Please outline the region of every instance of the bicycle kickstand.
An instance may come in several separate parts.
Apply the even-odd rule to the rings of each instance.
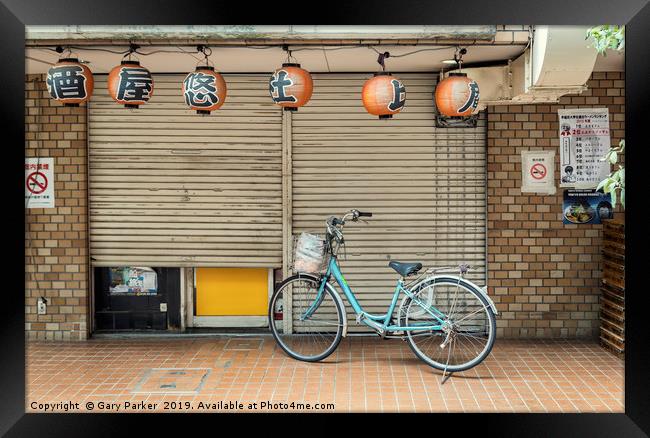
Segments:
[[[443,372],[443,376],[441,381],[441,385],[445,385],[444,384],[453,374],[453,372],[446,373],[448,372],[445,369]]]

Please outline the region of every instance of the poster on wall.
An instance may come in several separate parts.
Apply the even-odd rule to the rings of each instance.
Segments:
[[[156,273],[153,269],[146,267],[120,267],[118,268],[110,268],[110,285],[109,290],[112,295],[124,294],[147,295],[157,295],[157,277]]]
[[[527,192],[551,194],[555,194],[556,190],[554,177],[555,155],[555,150],[545,150],[541,151],[521,151],[522,167],[522,184],[521,189],[522,193]]]
[[[595,188],[601,180],[607,177],[610,171],[609,163],[599,160],[609,151],[610,145],[609,114],[607,108],[582,108],[578,109],[558,109],[559,122],[560,152],[560,187]]]
[[[610,194],[606,194],[592,189],[568,189],[564,191],[563,204],[563,224],[600,224],[604,220],[613,219],[613,211]]]
[[[54,180],[54,162],[53,158],[37,157],[39,158],[25,158],[25,208],[55,208]]]

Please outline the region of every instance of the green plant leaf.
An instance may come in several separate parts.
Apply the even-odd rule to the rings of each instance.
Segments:
[[[615,208],[616,206],[617,198],[617,194],[616,190],[612,190],[611,193],[612,207]]]
[[[619,170],[618,171],[620,178],[619,180],[623,188],[624,188],[625,184],[625,170],[623,166],[619,166]]]
[[[612,178],[608,177],[605,181],[607,182],[604,185],[603,190],[605,194],[610,193],[613,184],[615,184],[615,182]]]

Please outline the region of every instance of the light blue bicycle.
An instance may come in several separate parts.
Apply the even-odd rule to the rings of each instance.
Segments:
[[[463,277],[470,266],[460,265],[460,276],[435,274],[448,268],[428,270],[416,278],[407,282],[407,277],[414,276],[422,269],[422,264],[391,261],[388,265],[400,275],[390,304],[385,314],[377,315],[367,313],[359,303],[340,270],[337,258],[338,249],[344,245],[343,228],[347,221],[357,222],[361,217],[372,217],[372,214],[351,210],[341,218],[329,217],[326,222],[327,230],[325,243],[327,262],[325,273],[316,275],[300,273],[287,278],[277,287],[270,301],[269,320],[271,331],[279,346],[291,357],[303,361],[315,362],[327,358],[336,348],[347,331],[347,318],[345,306],[330,280],[334,279],[343,292],[355,313],[357,323],[367,325],[382,337],[405,339],[418,357],[429,365],[450,374],[474,367],[489,355],[495,340],[497,310],[493,302],[481,288]],[[403,298],[397,308],[400,294]]]

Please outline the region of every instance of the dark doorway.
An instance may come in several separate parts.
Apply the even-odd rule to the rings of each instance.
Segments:
[[[167,330],[180,328],[180,268],[140,267],[98,267],[94,269],[95,317],[95,331],[114,331]]]

